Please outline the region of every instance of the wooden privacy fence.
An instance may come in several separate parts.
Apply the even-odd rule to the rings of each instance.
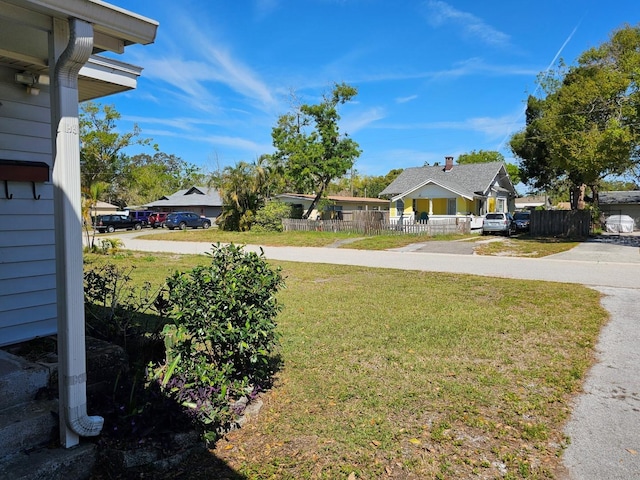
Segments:
[[[432,218],[427,223],[390,222],[388,212],[370,211],[353,211],[348,220],[320,220],[298,219],[282,219],[284,231],[318,231],[345,232],[363,235],[379,235],[383,234],[390,235],[422,234],[427,235],[462,234],[470,232],[470,219],[465,217],[447,218]]]
[[[591,213],[587,210],[535,210],[531,212],[530,225],[530,234],[536,236],[553,236],[576,237],[585,237],[589,236],[591,229]]]

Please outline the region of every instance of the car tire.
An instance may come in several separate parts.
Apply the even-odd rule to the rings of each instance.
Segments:
[[[205,229],[211,228],[209,227],[211,226],[210,222],[205,221],[204,223],[203,221],[202,228]]]
[[[115,231],[115,227],[111,225],[107,227],[106,231],[109,233],[113,233]]]
[[[180,230],[186,230],[187,226],[185,222],[180,222],[179,227]]]
[[[135,225],[134,228],[136,230],[141,230],[142,226],[143,225],[139,223]]]

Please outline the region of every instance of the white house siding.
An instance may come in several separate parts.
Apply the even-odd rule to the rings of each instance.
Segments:
[[[6,199],[4,181],[0,181],[0,293],[0,345],[5,345],[56,332],[56,301],[53,186],[51,181],[36,184],[36,193],[41,199],[34,199],[32,183],[26,182],[8,182],[8,191],[14,198]],[[39,96],[28,95],[25,87],[14,82],[16,70],[0,67],[0,159],[43,162],[52,167],[52,140],[48,88],[43,86]]]

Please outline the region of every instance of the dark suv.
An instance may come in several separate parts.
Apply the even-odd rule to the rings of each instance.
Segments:
[[[133,229],[138,230],[142,229],[142,222],[139,220],[135,220],[128,217],[129,216],[113,214],[114,215],[104,215],[98,216],[94,225],[95,229],[102,233],[106,232],[111,233],[118,229],[124,229],[129,230]]]
[[[211,222],[207,217],[199,216],[195,213],[191,212],[175,212],[168,215],[165,221],[164,225],[171,230],[178,228],[184,231],[187,227],[196,228],[200,227],[207,229],[211,226]]]
[[[516,231],[529,231],[530,226],[530,222],[531,212],[529,211],[519,211],[514,213],[514,220]]]
[[[166,212],[153,212],[148,218],[148,222],[151,227],[155,229],[156,228],[162,228],[164,225],[164,221],[165,223],[168,213]]]

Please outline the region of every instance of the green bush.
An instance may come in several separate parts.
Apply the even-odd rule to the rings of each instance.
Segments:
[[[292,210],[291,206],[279,201],[269,201],[260,209],[256,212],[254,223],[252,230],[263,231],[275,231],[279,232],[283,231],[282,218],[291,218],[292,214]]]
[[[280,310],[275,294],[284,285],[280,270],[269,266],[261,254],[246,252],[234,244],[223,246],[217,244],[209,254],[210,264],[196,267],[188,272],[177,272],[167,280],[169,316],[173,321],[165,327],[166,360],[164,364],[155,368],[154,375],[167,393],[187,408],[205,430],[205,439],[215,439],[216,431],[233,423],[236,414],[240,413],[234,403],[244,397],[248,397],[268,385],[274,370],[273,350],[278,341],[275,318]]]

